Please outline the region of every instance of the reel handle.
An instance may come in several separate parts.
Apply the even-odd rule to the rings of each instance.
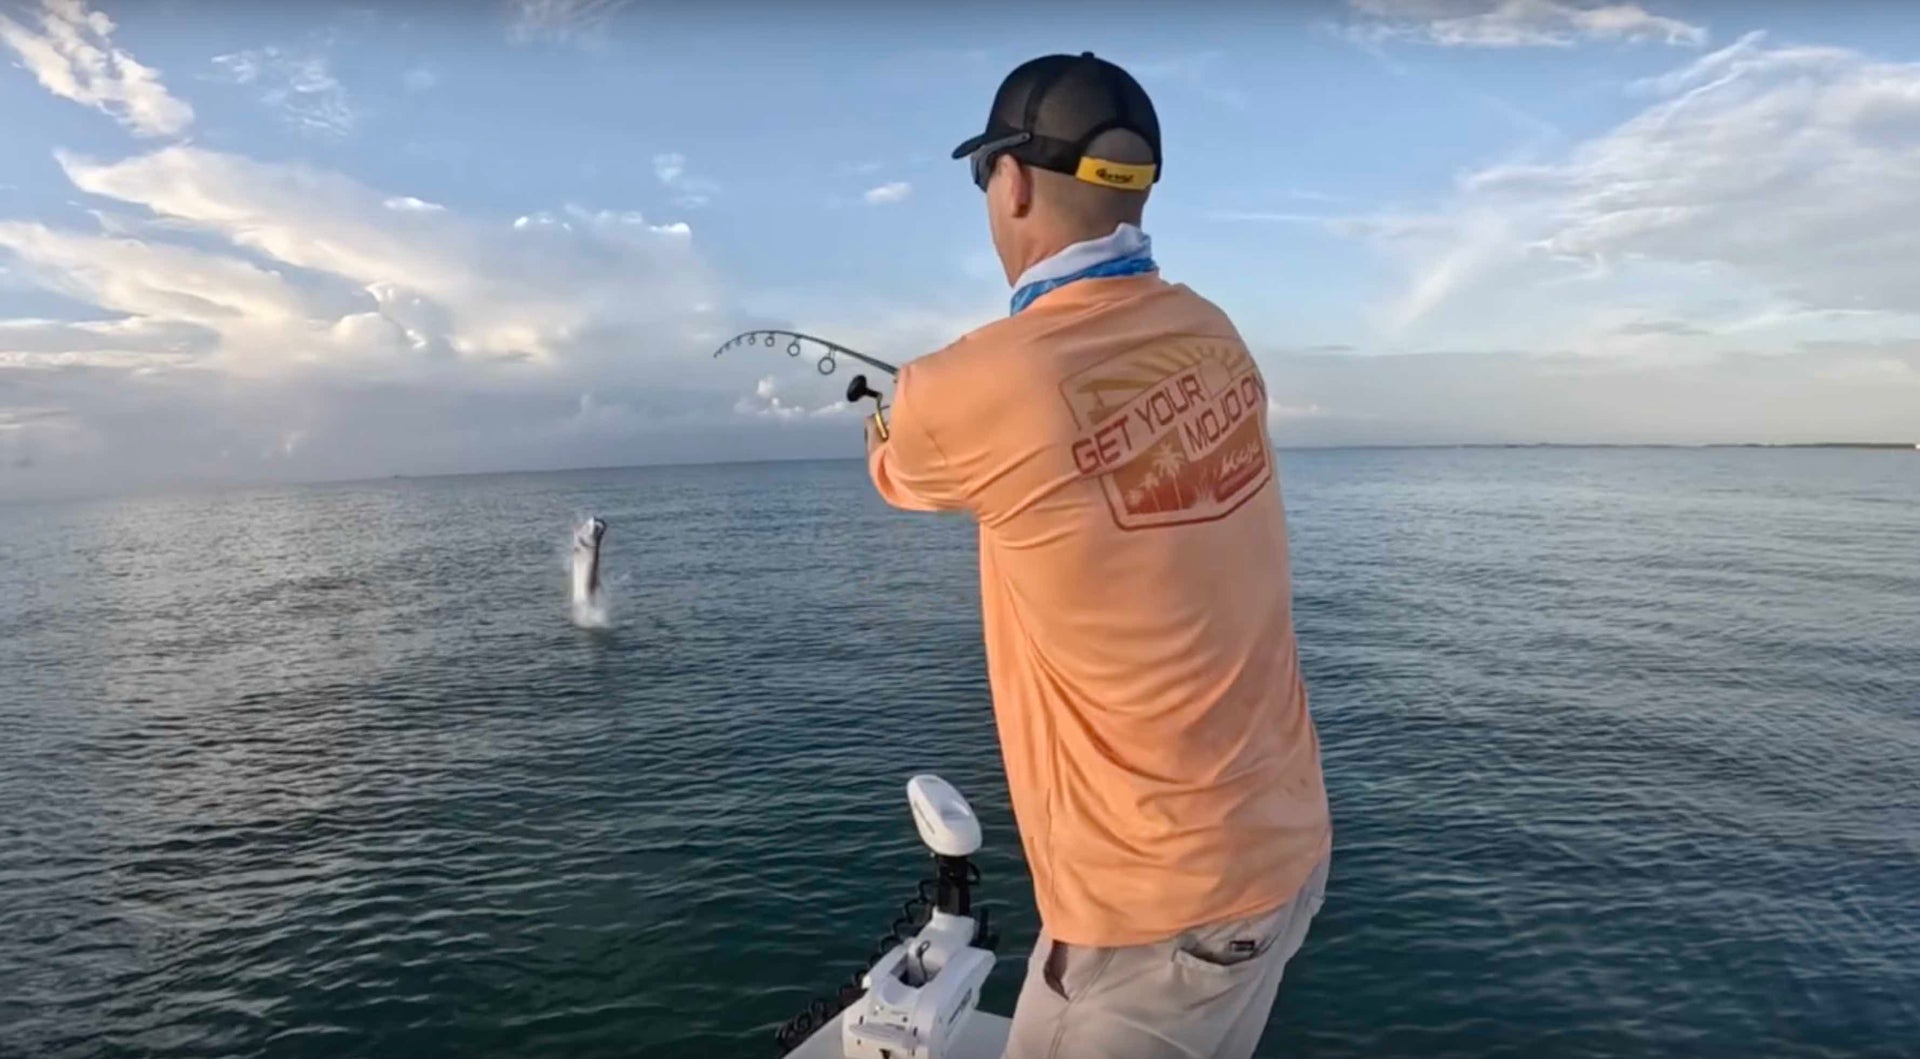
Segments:
[[[890,435],[884,416],[884,407],[881,402],[883,395],[869,386],[866,374],[856,374],[849,382],[846,392],[847,402],[856,404],[863,399],[870,398],[874,401],[875,409],[872,418],[881,441],[887,441]]]

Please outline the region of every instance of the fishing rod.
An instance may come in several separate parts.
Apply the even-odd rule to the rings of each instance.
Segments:
[[[802,342],[812,343],[827,351],[815,362],[816,369],[823,375],[831,375],[837,367],[837,357],[844,356],[897,377],[898,367],[834,342],[803,333],[781,329],[762,329],[739,333],[716,349],[712,355],[715,359],[728,350],[742,345],[774,347],[779,339],[787,339],[786,354],[797,359],[804,352]],[[884,416],[885,407],[882,403],[882,394],[871,388],[865,374],[856,374],[850,381],[846,391],[846,399],[851,405],[869,397],[874,401],[876,410],[872,418],[881,440],[888,440],[889,432]]]
[[[815,365],[821,375],[831,375],[837,366],[836,357],[843,356],[896,376],[899,370],[896,366],[830,341],[802,333],[780,329],[764,330],[747,331],[735,336],[714,351],[713,357],[717,358],[727,350],[742,345],[765,345],[771,349],[779,339],[787,339],[786,354],[791,357],[800,357],[803,351],[802,342],[814,343],[826,350]]]

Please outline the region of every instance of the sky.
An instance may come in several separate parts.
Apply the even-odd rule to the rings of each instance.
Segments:
[[[1156,100],[1167,162],[1146,214],[1161,271],[1225,308],[1262,364],[1278,444],[1669,443],[1920,440],[1920,23],[1889,2],[1597,3],[1574,0],[1325,0],[1319,3],[994,2],[968,5],[520,0],[493,3],[0,0],[0,498],[176,485],[859,454],[858,414],[836,399],[847,381],[762,347],[710,353],[748,327],[797,327],[892,361],[913,360],[1008,311],[980,196],[949,149],[980,128],[1000,77],[1035,54],[1092,50],[1129,68]]]

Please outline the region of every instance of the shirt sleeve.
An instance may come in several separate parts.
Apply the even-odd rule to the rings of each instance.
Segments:
[[[889,505],[905,510],[935,512],[965,509],[964,491],[956,473],[935,439],[916,386],[912,364],[900,371],[888,420],[890,438],[876,447],[868,454],[868,470],[878,492]]]

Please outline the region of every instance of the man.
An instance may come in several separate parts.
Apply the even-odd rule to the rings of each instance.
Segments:
[[[991,236],[1013,288],[1012,313],[901,369],[888,430],[868,421],[870,475],[883,498],[901,509],[967,511],[978,521],[982,603],[990,682],[1009,786],[1043,926],[1013,1018],[1008,1059],[1249,1057],[1264,1028],[1284,970],[1322,901],[1332,838],[1316,739],[1297,662],[1283,509],[1267,435],[1265,382],[1231,323],[1212,303],[1158,276],[1140,217],[1162,161],[1158,120],[1146,93],[1123,69],[1087,54],[1046,56],[1018,67],[999,88],[985,131],[960,145],[986,198]]]

